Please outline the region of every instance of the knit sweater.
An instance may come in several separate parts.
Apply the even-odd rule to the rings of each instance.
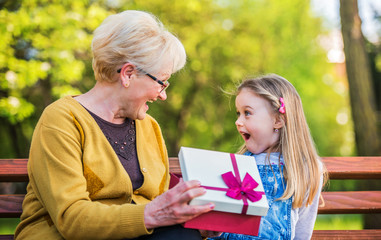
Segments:
[[[45,109],[34,131],[30,151],[28,166],[29,183],[24,201],[21,222],[18,226],[15,233],[15,239],[111,239],[132,238],[151,233],[144,225],[144,211],[145,205],[169,188],[169,171],[167,150],[158,124],[151,116],[147,115],[144,120],[136,120],[136,146],[141,171],[144,177],[143,185],[138,189],[133,191],[130,178],[120,162],[116,154],[92,116],[74,98],[67,96],[53,103]]]

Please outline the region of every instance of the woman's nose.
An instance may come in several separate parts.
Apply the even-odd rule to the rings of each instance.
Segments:
[[[165,101],[167,99],[166,90],[162,90],[164,91],[160,92],[159,96],[158,96],[160,100]]]

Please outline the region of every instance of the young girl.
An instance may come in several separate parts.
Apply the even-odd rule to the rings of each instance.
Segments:
[[[256,160],[270,208],[266,216],[262,217],[258,237],[248,236],[238,234],[224,233],[219,237],[213,239],[272,239],[310,239],[312,234],[317,214],[320,192],[327,175],[325,168],[318,156],[305,118],[300,97],[292,84],[285,79],[275,74],[259,77],[260,78],[246,80],[238,87],[236,99],[237,119],[235,123],[238,131],[246,143],[240,151],[241,154],[254,156]]]

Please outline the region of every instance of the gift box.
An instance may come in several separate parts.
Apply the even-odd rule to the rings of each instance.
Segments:
[[[216,205],[213,211],[199,216],[185,223],[184,227],[215,231],[219,231],[243,234],[257,236],[261,217],[266,215],[269,208],[255,160],[252,156],[246,156],[242,155],[184,147],[181,147],[179,154],[179,161],[184,181],[197,180],[201,182],[202,187],[206,188],[206,194],[193,199],[190,203],[192,205],[203,205],[212,202]]]

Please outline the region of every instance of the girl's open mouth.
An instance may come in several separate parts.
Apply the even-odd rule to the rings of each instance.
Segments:
[[[246,133],[242,133],[242,135],[245,141],[246,141],[250,138],[250,134]]]

